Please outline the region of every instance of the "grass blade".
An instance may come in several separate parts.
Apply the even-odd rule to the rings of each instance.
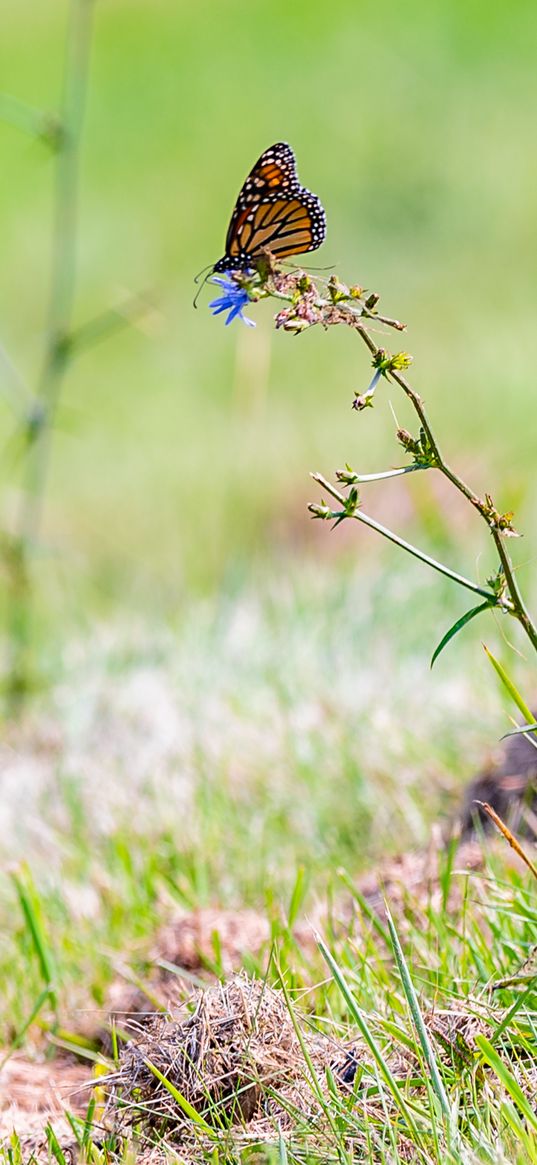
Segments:
[[[183,1095],[151,1061],[144,1057],[144,1062],[153,1075],[161,1082],[182,1110],[195,1124],[212,1137],[214,1136],[214,1130],[197,1110],[190,1103]]]
[[[11,878],[16,890],[20,905],[32,942],[36,955],[41,975],[50,998],[53,1008],[57,1012],[57,999],[55,983],[56,975],[54,956],[46,935],[40,900],[29,867],[24,863],[18,869],[11,872]]]
[[[481,1052],[484,1060],[488,1063],[530,1126],[537,1132],[537,1114],[522,1090],[518,1082],[491,1043],[482,1035],[477,1035],[475,1041]]]
[[[449,1102],[434,1053],[419,1005],[416,993],[409,972],[390,911],[386,904],[386,916],[395,958],[401,978],[403,988],[423,1053],[431,1075],[432,1084],[439,1101],[446,1120],[451,1124],[452,1116]]]
[[[317,936],[317,942],[320,950],[346,1003],[350,1013],[374,1058],[381,1077],[388,1088],[397,1106],[403,1114],[417,1144],[421,1145],[421,1135],[414,1119],[413,1115],[402,1094],[399,1086],[379,1048],[353,995],[340,969],[320,936]]]
[[[307,888],[307,879],[304,865],[298,868],[288,913],[287,925],[291,931],[296,921],[299,912],[304,900]]]

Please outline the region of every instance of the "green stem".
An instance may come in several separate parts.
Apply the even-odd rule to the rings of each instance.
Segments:
[[[20,422],[24,421],[32,406],[32,394],[23,379],[4,346],[0,342],[0,368],[3,367],[5,375],[0,378],[1,390],[7,401]]]
[[[42,422],[28,442],[22,497],[14,538],[16,568],[12,576],[9,619],[12,658],[9,683],[11,696],[19,700],[28,685],[28,655],[30,647],[32,590],[30,568],[31,549],[39,537],[48,472],[51,437],[63,382],[71,358],[70,338],[76,279],[80,141],[83,127],[87,92],[92,30],[93,0],[71,0],[66,48],[58,141],[56,155],[51,268],[46,347],[37,392],[42,408]]]
[[[505,547],[505,537],[497,527],[491,526],[490,521],[487,517],[482,501],[459,475],[455,473],[445,460],[437,440],[432,430],[421,399],[405,378],[398,371],[392,370],[387,375],[402,388],[417,414],[428,441],[434,461],[434,468],[438,469],[451,483],[474,507],[486,523],[494,541],[500,560],[512,606],[510,612],[519,622],[533,646],[537,651],[537,628],[526,607],[515,576],[513,565]],[[373,355],[377,355],[379,350],[372,340],[366,328],[359,325],[355,328]]]
[[[495,605],[510,613],[520,624],[533,646],[537,651],[537,627],[526,607],[516,577],[514,568],[505,545],[505,534],[498,524],[489,504],[481,499],[451,467],[444,458],[439,444],[432,429],[420,397],[401,373],[391,367],[384,373],[402,389],[414,408],[426,437],[431,457],[430,467],[435,468],[464,496],[477,511],[491,533],[499,558],[509,600],[495,595]],[[322,312],[321,319],[312,322],[322,322],[325,327],[342,323],[352,327],[359,335],[375,360],[381,355],[381,350],[370,335],[367,320],[381,322],[397,330],[403,330],[404,326],[399,321],[378,315],[376,311],[377,296],[371,297],[371,301],[353,303],[344,298],[336,303],[319,294],[313,305]],[[463,585],[486,598],[491,598],[489,593],[443,567],[382,528],[382,532],[393,541],[443,573],[447,573]],[[292,303],[295,297],[272,286],[268,293]],[[378,525],[363,514],[355,513],[357,519],[378,529]],[[378,480],[380,475],[369,475],[355,481]],[[345,507],[346,499],[339,494],[339,498]]]
[[[402,467],[394,468],[394,469],[382,472],[362,475],[357,474],[353,474],[353,484],[365,484],[376,481],[397,477],[428,468],[426,465],[414,464]]]
[[[501,534],[498,530],[493,530],[492,534],[500,559],[507,586],[513,605],[513,611],[536,651],[537,649],[537,629],[526,607],[518,584],[510,557],[505,548],[505,544]]]
[[[314,473],[312,477],[337,500],[341,503],[343,510],[339,512],[333,512],[328,516],[334,518],[351,517],[363,523],[430,567],[469,590],[489,601],[491,605],[498,606],[502,605],[492,591],[488,591],[429,556],[408,542],[361,511],[356,509],[352,514],[346,511],[346,497],[320,474]]]
[[[92,28],[93,0],[72,0],[66,48],[63,91],[60,114],[62,134],[57,156],[53,218],[53,238],[51,280],[48,313],[47,344],[38,389],[38,393],[46,410],[46,421],[29,457],[28,488],[24,510],[23,527],[25,537],[35,539],[38,535],[43,497],[47,474],[50,439],[64,378],[70,359],[70,336],[76,281],[79,167],[81,138],[86,105]]]

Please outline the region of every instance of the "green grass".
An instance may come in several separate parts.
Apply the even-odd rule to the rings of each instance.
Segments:
[[[426,847],[433,818],[447,819],[487,746],[508,725],[485,658],[474,670],[478,644],[475,630],[442,660],[432,701],[422,630],[405,614],[415,604],[426,627],[453,615],[454,595],[416,568],[408,587],[391,573],[343,573],[339,567],[321,572],[295,571],[275,587],[262,582],[218,602],[200,601],[173,631],[161,623],[102,625],[70,645],[51,692],[11,737],[5,772],[3,857],[30,863],[0,889],[3,1043],[36,1055],[46,1039],[60,1048],[104,1014],[108,986],[122,968],[145,981],[148,955],[161,920],[173,910],[216,905],[236,910],[249,905],[269,918],[277,954],[268,979],[278,986],[281,971],[292,1001],[336,1040],[352,1041],[363,1020],[381,1060],[367,1068],[352,1104],[333,1087],[322,1161],[350,1161],[348,1145],[372,1141],[364,1161],[404,1160],[405,1135],[418,1145],[416,1161],[533,1162],[536,1139],[517,1098],[534,1054],[535,999],[531,991],[497,1037],[493,1033],[528,984],[489,996],[488,981],[515,973],[535,939],[535,896],[530,879],[508,869],[503,851],[491,852],[488,869],[467,878],[446,850],[441,895],[418,903],[409,889],[404,916],[393,902],[405,963],[405,977],[390,954],[387,927],[366,912],[356,886],[360,875],[404,849]],[[462,1050],[460,1062],[433,1044],[458,1135],[448,1153],[444,1121],[433,1092],[422,1091],[429,1074],[415,1025],[416,998],[423,1017],[451,1008],[485,1016],[485,1036],[502,1057],[498,1067],[487,1047]],[[292,937],[292,926],[318,916],[322,903],[332,903],[322,928],[331,966]],[[287,1160],[318,1162],[304,1116],[296,1113]],[[241,1138],[219,1141],[219,1162],[239,1160]],[[244,961],[250,973],[266,975],[268,950]],[[467,885],[457,912],[446,909],[450,886]],[[347,906],[356,895],[356,916],[350,925],[331,924]],[[409,1084],[400,1063],[404,1049],[418,1056]],[[399,1118],[381,1116],[393,1110],[393,1088],[402,1089]],[[259,1158],[273,1162],[277,1136]],[[215,939],[213,968],[221,968],[221,952]],[[128,1149],[112,1141],[113,1159]]]

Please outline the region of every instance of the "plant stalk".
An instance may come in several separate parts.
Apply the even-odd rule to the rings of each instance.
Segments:
[[[434,559],[358,509],[351,514],[346,511],[346,497],[319,473],[312,473],[312,477],[344,507],[340,512],[334,511],[327,517],[336,519],[344,517],[351,517],[363,523],[430,567],[455,582],[490,602],[493,606],[503,606],[492,591],[486,590]]]
[[[32,612],[34,593],[31,566],[32,551],[39,538],[48,474],[51,438],[64,379],[71,357],[70,339],[76,284],[80,149],[87,95],[94,0],[71,0],[65,53],[63,86],[55,158],[55,178],[51,266],[46,345],[37,390],[38,409],[26,422],[26,453],[20,509],[16,521],[10,560],[11,574],[8,620],[11,656],[8,679],[8,696],[12,705],[20,704],[30,685],[31,667]]]
[[[395,370],[390,370],[385,374],[401,387],[415,410],[428,440],[434,459],[434,465],[474,507],[486,523],[491,534],[499,557],[511,603],[510,613],[519,622],[535,650],[537,650],[537,628],[526,607],[516,578],[512,562],[505,546],[505,537],[499,529],[491,525],[484,511],[483,502],[459,475],[455,473],[444,458],[425,411],[422,400],[403,375]],[[355,328],[373,355],[377,356],[380,350],[371,338],[365,325],[359,324]],[[476,593],[486,594],[482,590]]]

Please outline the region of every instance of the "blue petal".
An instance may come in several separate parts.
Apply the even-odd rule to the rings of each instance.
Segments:
[[[215,308],[220,308],[223,310],[232,305],[228,296],[222,296],[210,302],[209,306],[211,310]]]
[[[221,287],[225,291],[208,305],[215,316],[228,311],[228,316],[225,322],[226,326],[232,323],[234,319],[238,317],[249,327],[255,327],[256,323],[243,315],[243,309],[250,301],[247,291],[237,283],[231,275],[226,273],[221,277],[215,277],[210,281]]]
[[[230,309],[228,318],[226,321],[226,325],[229,325],[238,315],[241,316],[244,304],[240,303],[235,303],[234,305],[230,305]]]

